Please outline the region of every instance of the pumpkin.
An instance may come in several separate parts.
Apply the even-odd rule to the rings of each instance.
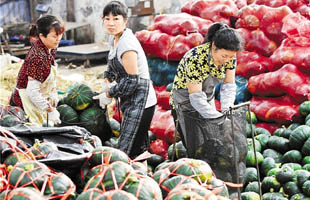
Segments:
[[[60,116],[61,124],[64,125],[73,125],[79,122],[79,116],[78,114],[73,108],[66,104],[63,104],[57,107],[57,111],[59,112]]]
[[[83,110],[87,108],[92,102],[92,99],[94,95],[94,93],[90,87],[84,84],[75,84],[68,92],[67,96],[66,97],[66,103],[72,107],[76,110]]]
[[[94,105],[95,106],[93,106],[82,111],[80,115],[80,126],[84,127],[85,128],[94,135],[98,136],[101,140],[102,144],[112,136],[112,132],[111,128],[106,119],[106,111]]]

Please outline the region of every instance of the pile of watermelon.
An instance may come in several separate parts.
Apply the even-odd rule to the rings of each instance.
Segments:
[[[61,99],[57,107],[60,114],[61,124],[60,126],[72,126],[77,125],[86,128],[92,134],[97,136],[101,139],[102,143],[108,140],[112,136],[112,132],[109,124],[107,120],[106,110],[103,110],[99,105],[98,101],[93,100],[93,96],[96,95],[90,87],[84,84],[76,83],[71,86],[68,90],[66,96]]]
[[[284,126],[275,130],[272,135],[268,130],[255,126],[256,118],[254,112],[247,116],[253,120],[252,129],[249,123],[248,126],[248,141],[247,168],[244,177],[244,191],[243,196],[248,199],[254,199],[260,194],[259,189],[258,176],[260,179],[263,199],[305,199],[310,198],[310,114],[310,101],[306,101],[299,105],[299,113],[303,118],[303,123],[299,124],[295,123],[287,127]],[[259,171],[257,171],[256,164],[256,160],[257,160]],[[251,138],[252,131],[253,129],[254,140]]]
[[[228,191],[225,183],[215,177],[210,167],[206,162],[194,159],[184,158],[173,161],[158,160],[157,155],[151,155],[147,160],[132,160],[123,152],[117,149],[106,146],[99,146],[95,148],[89,153],[78,174],[72,178],[61,172],[57,172],[52,168],[40,162],[41,158],[55,149],[52,144],[42,143],[36,141],[32,148],[19,151],[17,147],[13,148],[15,152],[5,158],[4,164],[0,166],[0,183],[2,184],[0,190],[0,200],[13,199],[51,199],[74,200],[115,199],[140,199],[151,200],[174,199],[182,199],[186,198],[195,199],[228,199]],[[20,146],[26,146],[21,143]]]

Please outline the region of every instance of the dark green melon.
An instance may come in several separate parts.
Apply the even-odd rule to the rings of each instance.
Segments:
[[[132,194],[138,198],[139,199],[144,199],[161,200],[163,199],[162,195],[161,190],[157,182],[153,179],[147,176],[143,176],[141,177],[135,181],[133,181],[128,184],[127,183],[123,189],[124,190]]]
[[[108,164],[112,163],[116,161],[121,161],[125,163],[129,163],[129,158],[127,154],[120,150],[110,147],[104,146],[100,146],[102,147],[98,147],[91,152],[91,156],[88,161],[91,167],[92,167],[103,164]]]
[[[103,194],[103,191],[97,188],[92,188],[90,189],[89,189],[83,192],[78,196],[76,200],[90,200],[92,197],[93,199]]]
[[[305,181],[302,187],[302,190],[305,195],[309,197],[310,197],[310,180],[306,181]]]
[[[4,162],[4,164],[7,166],[5,167],[13,166],[17,163],[20,162],[24,162],[30,159],[24,154],[19,152],[14,152],[16,153],[13,153],[8,156],[7,157]]]
[[[4,116],[0,119],[0,126],[7,127],[11,127],[16,125],[22,123],[19,118],[13,115],[10,115],[8,114]]]
[[[194,184],[198,184],[195,180],[187,176],[182,175],[178,175],[167,179],[163,182],[160,185],[161,190],[164,198],[165,197],[166,197],[170,191],[176,187],[178,185],[189,183]]]
[[[246,168],[243,178],[243,185],[246,185],[250,183],[251,182],[258,181],[257,170],[257,169],[253,167],[248,167],[250,168]]]
[[[259,193],[259,186],[258,181],[253,181],[255,182],[251,182],[246,186],[244,191],[247,192],[252,192]]]
[[[250,191],[251,192],[245,192],[241,193],[241,200],[260,200],[260,197],[258,193]]]
[[[128,183],[129,183],[138,178],[137,175],[134,170],[130,165],[120,161],[116,161],[111,164],[102,172],[91,178],[87,183],[84,189],[94,188],[98,188],[104,191],[107,191],[117,189],[117,188],[122,189],[122,187]]]
[[[45,189],[44,191],[44,195],[47,195],[51,197],[53,196],[54,197],[56,196],[60,198],[65,196],[65,195],[71,198],[75,197],[75,186],[71,179],[64,174],[62,173],[57,173],[59,174],[54,174],[49,177],[48,180],[50,184],[47,184]]]
[[[94,135],[98,136],[101,140],[102,142],[103,143],[112,137],[112,132],[111,128],[106,119],[105,111],[100,108],[101,107],[96,106],[92,106],[92,107],[86,109],[81,112],[80,117],[80,126],[84,127]]]
[[[263,193],[274,192],[279,192],[279,191],[281,187],[280,181],[279,183],[276,178],[277,177],[272,176],[270,177],[265,177],[262,182],[261,186],[262,190]]]
[[[17,187],[21,187],[26,185],[29,186],[39,187],[40,188],[43,184],[46,178],[47,174],[51,173],[50,172],[46,165],[43,164],[36,161],[25,161],[27,162],[18,163],[13,167],[9,175],[8,180],[10,185]]]
[[[291,181],[284,184],[286,185],[283,186],[283,190],[285,194],[286,194],[290,197],[296,194],[300,193],[300,191],[297,184],[295,182]]]
[[[171,160],[172,160],[174,156],[174,160],[178,160],[178,159],[187,157],[187,153],[186,149],[183,144],[182,141],[180,141],[175,144],[175,153],[173,156],[173,149],[174,144],[171,144],[168,149],[168,159]]]
[[[46,157],[49,153],[54,152],[58,150],[58,148],[56,144],[52,142],[42,142],[41,144],[39,140],[35,140],[35,142],[31,150],[32,152],[36,157],[37,158],[42,158]]]
[[[162,156],[155,154],[151,154],[151,156],[147,159],[147,163],[153,167],[154,168],[155,168],[160,164],[163,162],[164,162],[164,158]]]
[[[26,114],[25,113],[23,109],[19,107],[15,106],[8,106],[7,113],[7,114],[15,116],[20,120],[18,121],[26,122],[27,120]]]
[[[307,116],[310,112],[310,101],[304,101],[304,102],[300,104],[299,109],[300,114],[304,116]]]
[[[79,116],[78,114],[73,108],[66,104],[63,104],[59,106],[58,105],[57,110],[60,114],[61,125],[77,125],[75,124],[79,122]]]
[[[96,198],[96,200],[98,199],[99,200],[138,200],[134,195],[128,192],[121,190],[112,190],[114,191],[109,191],[104,193],[104,194],[99,197],[101,198]]]
[[[94,95],[94,93],[90,87],[84,84],[75,84],[68,92],[66,99],[66,103],[76,110],[80,111],[85,109],[91,104],[93,100],[92,99]]]
[[[12,190],[8,195],[8,199],[13,200],[40,200],[45,198],[41,195],[40,191],[35,189],[36,188],[26,187],[22,187]]]

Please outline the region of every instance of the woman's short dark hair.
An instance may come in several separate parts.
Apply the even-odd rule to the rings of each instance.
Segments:
[[[54,16],[52,15],[45,15],[36,20],[36,24],[33,24],[30,30],[29,35],[30,36],[34,36],[38,37],[40,33],[41,34],[45,37],[47,36],[51,29],[54,29],[57,35],[64,33],[65,30],[64,25],[61,21]]]
[[[121,15],[125,18],[129,17],[128,16],[128,10],[127,6],[122,3],[123,2],[117,1],[111,1],[104,7],[103,12],[103,17],[104,17],[110,14],[111,12],[113,16]]]
[[[211,43],[211,45],[214,41],[215,46],[219,49],[224,49],[234,51],[239,51],[243,49],[243,41],[239,34],[233,29],[228,26],[228,25],[216,22],[209,27],[206,39],[206,41]]]

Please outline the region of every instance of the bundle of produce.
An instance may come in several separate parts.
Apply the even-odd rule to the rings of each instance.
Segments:
[[[50,169],[44,164],[41,163],[37,161],[27,161],[25,162],[17,163],[11,170],[8,176],[8,181],[10,185],[12,185],[13,188],[30,186],[40,190],[43,184],[46,180],[47,179],[47,175],[51,173]]]
[[[0,126],[6,127],[10,127],[14,126],[18,124],[22,124],[27,122],[27,118],[25,112],[19,107],[13,106],[7,105],[9,106],[1,106],[0,111]]]
[[[51,153],[58,150],[58,148],[56,144],[52,142],[41,142],[37,139],[35,139],[35,143],[33,145],[31,149],[31,151],[36,158],[37,159],[41,159],[47,157],[49,153]]]
[[[202,186],[196,184],[186,183],[187,184],[183,184],[179,185],[169,192],[168,196],[166,198],[167,200],[174,199],[187,199],[185,198],[194,199],[215,200],[219,199],[224,200],[228,199],[227,198],[217,194],[215,191],[211,191]]]
[[[272,137],[266,132],[257,132],[257,128],[255,128],[255,139],[256,153],[258,155],[259,166],[261,178],[261,187],[263,194],[263,199],[277,198],[278,199],[305,199],[310,197],[309,189],[310,171],[309,173],[310,153],[309,149],[310,139],[310,129],[308,125],[294,123],[287,127],[282,127],[275,130]],[[253,156],[250,161],[252,165],[248,165],[245,175],[244,184],[244,193],[250,192],[254,193],[252,197],[259,193],[259,189],[257,173],[255,167],[255,160]],[[304,123],[310,118],[309,112],[310,113],[309,101],[305,101],[300,106],[300,114],[306,117]],[[253,153],[253,143],[249,143],[249,152]],[[248,140],[253,141],[250,138]]]
[[[277,44],[266,36],[264,32],[261,30],[260,29],[250,30],[243,28],[242,28],[235,29],[243,39],[245,43],[244,45],[244,49],[247,51],[253,51],[263,56],[267,57],[271,56],[273,52],[277,49]]]
[[[205,37],[198,33],[191,33],[187,35],[182,35],[172,36],[157,30],[153,31],[144,30],[136,32],[136,36],[140,42],[148,58],[149,57],[158,57],[167,60],[174,60],[178,61],[182,58],[184,54],[192,48],[203,43]]]
[[[251,30],[255,30],[260,29],[270,40],[275,41],[279,45],[282,41],[282,40],[286,38],[285,34],[281,32],[284,17],[294,12],[287,6],[285,6],[274,8],[268,6],[252,4],[242,8],[239,12],[239,18],[236,23],[236,28],[245,28]]]
[[[86,184],[83,191],[85,191],[91,188],[98,188],[104,191],[108,191],[116,189],[123,189],[125,185],[130,183],[137,179],[139,177],[138,176],[134,170],[130,165],[125,163],[121,161],[115,161],[109,165],[101,172],[100,172],[91,178]]]
[[[103,164],[110,164],[116,161],[120,161],[128,164],[130,160],[130,159],[127,154],[126,154],[122,151],[111,147],[101,146],[102,147],[98,147],[92,151],[87,161],[91,167],[92,167]]]
[[[163,14],[159,15],[154,18],[154,22],[148,27],[148,31],[159,30],[164,33],[175,36],[180,34],[185,35],[189,33],[198,32],[204,35],[207,33],[210,26],[213,22],[209,20],[205,19],[185,13],[179,13],[175,14]]]
[[[272,66],[272,63],[269,57],[266,57],[259,54],[255,52],[243,51],[237,53],[237,62],[236,75],[238,75],[244,77],[248,79],[252,76],[268,72],[270,67]]]
[[[101,190],[97,188],[92,188],[90,189],[89,189],[79,194],[76,200],[91,200],[105,193]]]
[[[205,162],[200,160],[194,159],[183,158],[173,162],[164,162],[157,166],[153,175],[153,179],[159,184],[162,190],[164,196],[172,190],[180,185],[190,183],[198,186],[200,185],[207,189],[212,191],[212,193],[220,195],[224,197],[228,197],[228,190],[224,182],[218,179],[211,174],[213,173],[209,165]]]
[[[274,133],[274,131],[280,128],[281,128],[282,125],[274,123],[258,122],[260,123],[256,123],[255,126],[258,127],[263,128],[267,130],[272,134]]]
[[[172,161],[174,161],[173,158],[176,160],[177,160],[181,158],[186,158],[187,156],[187,151],[182,142],[183,141],[178,141],[180,142],[176,142],[176,144],[171,144],[168,149],[168,159]]]
[[[48,177],[47,182],[47,184],[42,189],[44,192],[44,196],[45,196],[51,199],[55,198],[68,199],[74,199],[76,195],[75,193],[76,187],[75,185],[69,177],[62,173],[58,173],[56,174],[52,174]]]
[[[288,95],[292,97],[296,103],[301,103],[306,100],[307,100],[310,93],[310,81],[307,77],[308,75],[302,72],[295,65],[289,64],[283,65],[283,67],[276,71],[262,74],[256,76],[252,76],[249,80],[248,85],[248,89],[253,95],[264,96],[277,96]]]
[[[112,135],[112,131],[109,124],[107,120],[106,110],[101,109],[98,102],[92,99],[96,94],[89,86],[85,84],[76,83],[67,88],[67,95],[61,99],[59,105],[58,103],[57,109],[60,114],[60,118],[62,122],[59,126],[71,126],[75,125],[80,126],[85,128],[94,135],[99,137],[102,143],[108,140]]]
[[[110,191],[106,192],[98,197],[98,199],[103,200],[138,200],[135,196],[125,191],[121,190],[112,190],[114,191]],[[80,199],[83,200],[85,199]]]
[[[166,90],[166,86],[158,87],[155,86],[154,88],[156,93],[157,100],[158,106],[165,110],[170,110],[170,106],[169,102],[170,96],[170,92]]]
[[[283,40],[281,44],[277,50],[273,54],[270,58],[273,64],[269,71],[274,71],[280,68],[286,64],[293,64],[297,66],[300,70],[308,74],[310,69],[310,65],[309,61],[310,55],[308,50],[310,45],[310,40],[309,36],[310,32],[310,21],[303,17],[299,13],[295,13],[287,16],[284,20],[284,24],[282,28],[282,32],[286,33],[289,37],[287,39]]]
[[[230,0],[214,0],[210,1],[200,0],[196,0],[192,1],[188,1],[181,9],[181,12],[189,13],[189,14],[201,17],[201,18],[210,20],[213,22],[219,22],[230,25],[230,17],[232,17],[237,16],[238,12],[238,8],[234,1]]]
[[[45,198],[40,192],[40,191],[34,188],[30,187],[22,187],[14,189],[6,194],[3,194],[3,197],[0,196],[0,200],[4,200],[8,199],[13,200],[21,199],[26,200],[38,199],[44,200]]]
[[[265,122],[271,122],[279,124],[290,124],[294,122],[297,122],[301,120],[301,117],[298,110],[299,108],[299,104],[294,101],[291,97],[287,96],[283,96],[281,97],[276,97],[272,98],[268,97],[252,97],[251,102],[251,111],[255,113],[257,118]]]
[[[168,159],[168,149],[169,145],[168,144],[165,140],[161,139],[157,139],[153,141],[152,141],[150,145],[150,152],[154,154],[160,155],[161,156],[165,159]]]
[[[164,140],[169,143],[173,143],[174,141],[175,127],[172,115],[170,110],[166,110],[159,108],[161,107],[156,107],[154,115],[149,129],[156,137],[156,138]]]
[[[239,9],[240,9],[248,5],[248,1],[246,0],[234,0],[234,2],[238,8]]]
[[[156,86],[168,85],[169,83],[173,82],[175,74],[176,74],[177,67],[179,62],[177,61],[170,61],[159,58],[149,58],[147,59],[151,77],[151,79]]]
[[[293,0],[255,0],[255,4],[261,5],[265,5],[271,7],[280,7],[285,5],[291,8],[293,12],[298,12],[304,16],[309,18],[310,17],[309,12],[310,14],[309,2],[306,0],[297,0],[299,1]]]
[[[124,186],[123,190],[134,195],[137,199],[146,199],[159,200],[163,199],[162,195],[161,190],[157,182],[152,179],[151,177],[145,176],[140,176],[140,177],[135,180],[135,179],[132,180]]]

